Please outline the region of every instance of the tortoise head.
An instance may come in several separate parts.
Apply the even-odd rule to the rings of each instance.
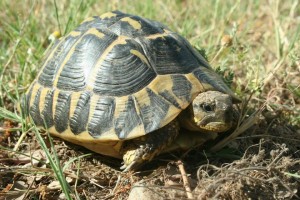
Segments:
[[[195,124],[201,129],[209,131],[222,132],[227,130],[231,128],[233,116],[233,112],[232,99],[228,94],[224,94],[220,92],[216,91],[210,91],[201,93],[196,97],[192,103],[192,106]]]
[[[181,114],[179,118],[181,122],[181,125],[189,130],[205,132],[223,132],[227,130],[232,127],[233,113],[233,107],[232,98],[230,95],[226,94],[216,91],[208,91],[199,94],[193,101],[187,109]]]

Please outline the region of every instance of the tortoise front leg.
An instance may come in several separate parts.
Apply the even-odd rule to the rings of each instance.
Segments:
[[[126,171],[133,170],[139,167],[140,165],[153,159],[153,157],[161,153],[163,149],[172,143],[175,139],[179,133],[179,124],[176,119],[164,127],[147,135],[137,138],[137,139],[125,141],[122,147],[121,152],[123,156],[124,165],[120,168]]]

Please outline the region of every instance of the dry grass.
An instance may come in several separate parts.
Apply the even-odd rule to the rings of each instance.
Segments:
[[[167,198],[187,198],[186,193],[175,194],[173,190],[184,191],[181,174],[176,163],[177,158],[183,161],[194,199],[295,199],[300,197],[300,65],[300,1],[209,1],[185,0],[107,1],[74,1],[57,1],[56,8],[54,1],[39,0],[14,1],[2,0],[0,4],[0,126],[0,199],[48,199],[69,198],[61,191],[61,183],[57,181],[56,167],[62,166],[62,177],[72,199],[126,199],[130,190],[134,184],[141,181],[148,187],[153,186],[169,191]],[[138,174],[122,173],[118,170],[120,161],[94,154],[72,145],[67,145],[59,140],[55,139],[52,146],[47,134],[41,134],[53,160],[53,165],[49,165],[49,158],[41,148],[34,130],[18,114],[16,109],[19,96],[24,93],[40,68],[39,63],[50,44],[48,37],[55,31],[59,31],[63,34],[67,33],[88,16],[97,15],[113,9],[117,9],[160,21],[186,37],[197,48],[204,48],[211,63],[215,68],[219,67],[227,73],[234,72],[233,88],[244,100],[244,104],[239,106],[241,117],[238,129],[220,140],[191,151],[183,156],[176,153],[158,157]]]

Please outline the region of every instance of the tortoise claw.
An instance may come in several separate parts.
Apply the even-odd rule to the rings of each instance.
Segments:
[[[134,161],[128,165],[124,164],[119,168],[122,170],[124,171],[122,172],[127,172],[132,170],[136,168],[139,164],[137,161]]]

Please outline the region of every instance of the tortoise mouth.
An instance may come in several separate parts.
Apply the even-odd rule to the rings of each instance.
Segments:
[[[203,125],[197,124],[197,125],[202,128],[210,131],[218,132],[222,132],[226,131],[231,127],[231,123],[227,124],[229,123],[217,122],[211,122],[205,125]]]
[[[204,119],[200,120],[195,117],[194,120],[197,126],[202,129],[209,131],[219,132],[223,132],[226,131],[231,128],[232,123],[231,122],[227,122],[219,121],[207,122],[210,121],[206,118],[202,118]]]

